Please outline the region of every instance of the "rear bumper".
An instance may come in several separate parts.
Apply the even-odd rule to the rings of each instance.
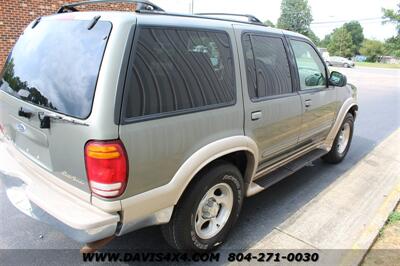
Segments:
[[[4,190],[11,203],[18,209],[27,215],[33,218],[51,225],[59,230],[66,235],[75,240],[82,243],[90,243],[113,235],[116,233],[120,217],[118,213],[112,214],[103,211],[84,200],[66,191],[71,186],[68,184],[63,184],[62,188],[53,180],[56,179],[45,170],[38,166],[18,151],[14,145],[0,136],[0,189]]]

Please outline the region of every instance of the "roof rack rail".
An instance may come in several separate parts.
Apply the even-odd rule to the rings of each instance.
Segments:
[[[196,13],[195,15],[203,16],[220,17],[226,16],[231,17],[243,17],[248,19],[248,22],[255,24],[264,25],[258,18],[252,15],[243,14],[225,13]],[[240,22],[242,22],[241,20]]]
[[[94,0],[90,1],[86,1],[73,3],[69,4],[65,4],[61,6],[57,13],[75,12],[79,11],[76,7],[84,5],[101,4],[108,4],[129,3],[136,4],[136,12],[146,11],[165,12],[163,9],[147,0]]]

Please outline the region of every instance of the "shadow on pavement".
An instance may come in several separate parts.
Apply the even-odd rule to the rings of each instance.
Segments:
[[[315,161],[312,166],[308,166],[264,191],[252,197],[246,199],[238,222],[232,230],[225,245],[221,247],[222,250],[229,249],[244,250],[250,248],[265,237],[276,227],[282,223],[293,214],[304,206],[338,179],[356,163],[372,150],[375,146],[375,142],[358,136],[354,136],[351,150],[349,152],[348,156],[341,164],[335,165],[326,164],[321,160]],[[115,239],[105,248],[114,250],[129,249],[170,250],[163,238],[159,227],[152,227],[137,231]]]

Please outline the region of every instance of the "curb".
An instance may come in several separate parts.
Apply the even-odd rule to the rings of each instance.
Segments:
[[[399,202],[400,198],[400,182],[398,182],[396,186],[392,189],[380,206],[372,220],[370,222],[359,235],[357,239],[353,244],[350,251],[345,255],[340,265],[360,265],[364,259],[369,250],[372,246],[376,240],[379,235],[379,232],[386,222],[389,216],[394,210]],[[374,151],[387,145],[391,145],[395,146],[396,143],[399,143],[400,137],[400,129],[398,129],[394,132],[375,148],[370,154],[374,153]],[[400,162],[395,159],[393,159],[395,163],[399,164],[400,168]],[[365,252],[353,252],[356,250],[362,250]],[[363,160],[367,159],[369,154],[363,159]],[[400,174],[397,178],[400,179]]]

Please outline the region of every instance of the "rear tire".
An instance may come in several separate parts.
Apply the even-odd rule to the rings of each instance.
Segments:
[[[194,181],[183,195],[176,207],[169,223],[161,227],[164,237],[169,245],[174,248],[180,250],[202,252],[210,250],[215,248],[223,243],[228,233],[236,222],[242,206],[244,194],[244,188],[242,175],[238,169],[233,164],[222,161],[219,161],[201,171]]]
[[[354,118],[352,114],[348,113],[347,114],[335,139],[332,147],[329,153],[322,157],[325,162],[335,164],[340,163],[346,156],[351,144],[353,134],[354,124]]]

